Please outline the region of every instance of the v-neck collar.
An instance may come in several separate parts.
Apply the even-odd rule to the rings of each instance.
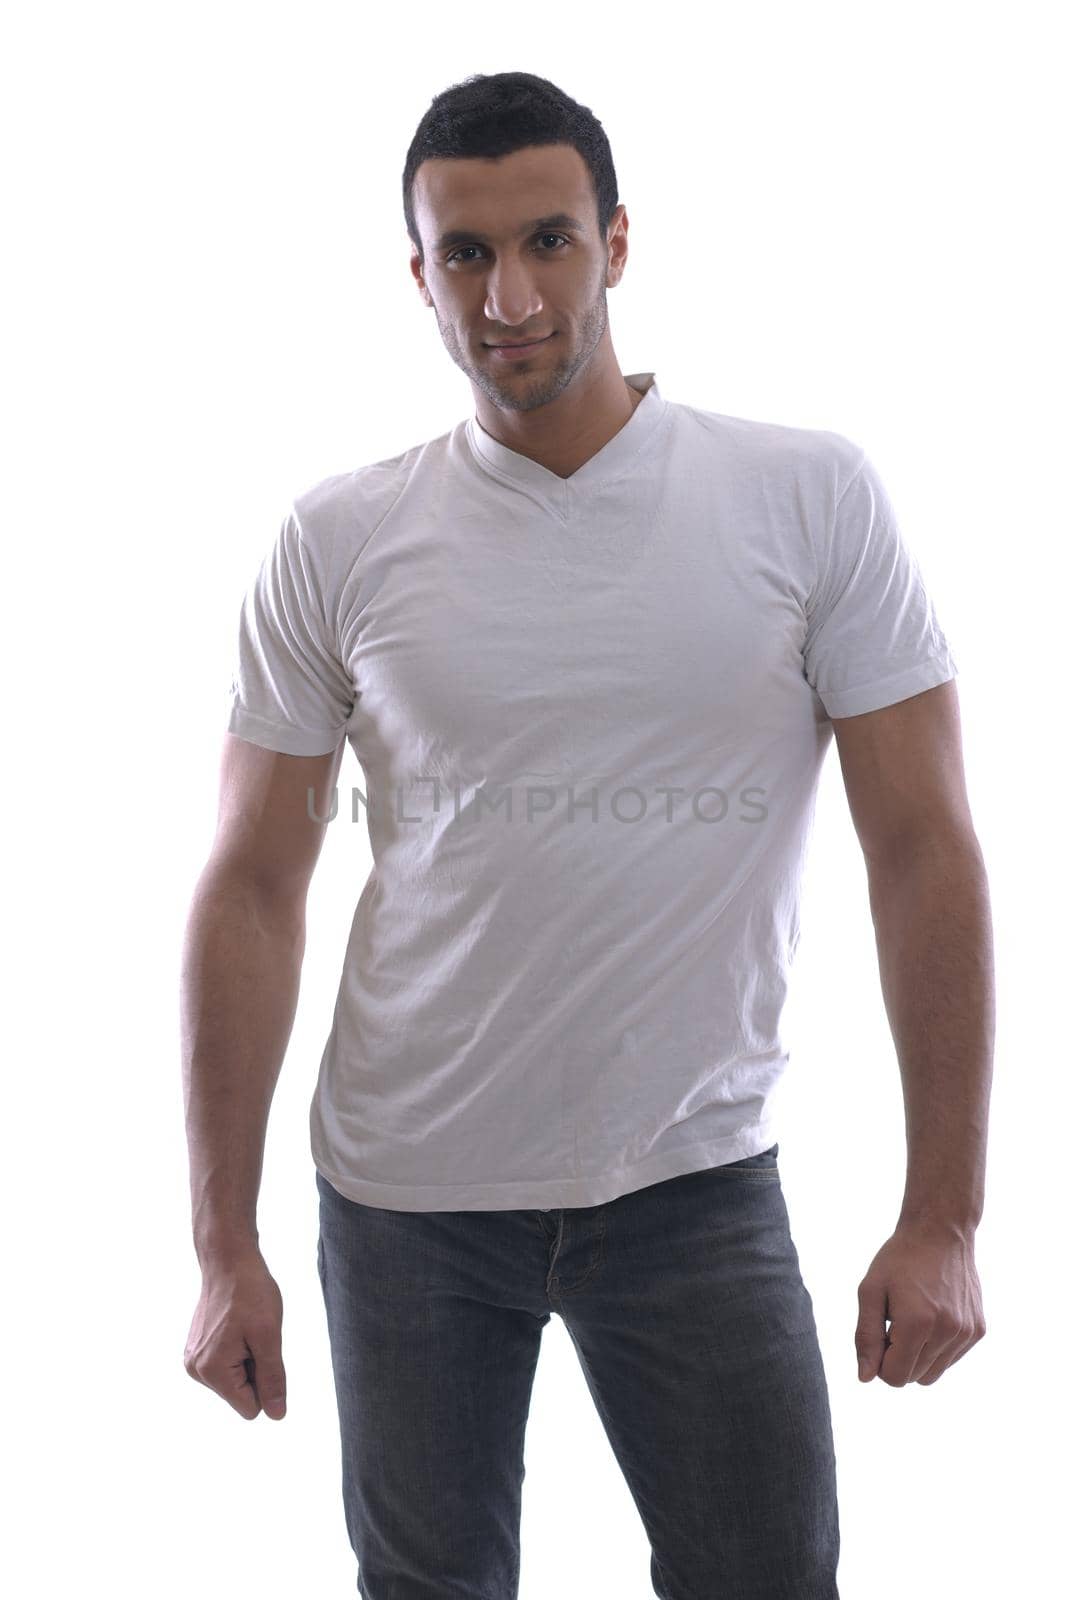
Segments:
[[[625,375],[625,382],[642,393],[642,398],[620,430],[586,462],[567,478],[561,477],[540,463],[505,446],[488,433],[474,415],[466,422],[466,435],[475,459],[504,477],[528,487],[556,508],[565,510],[574,496],[599,487],[620,475],[644,446],[665,413],[666,407],[652,372]]]

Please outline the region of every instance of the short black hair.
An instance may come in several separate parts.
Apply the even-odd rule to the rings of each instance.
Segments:
[[[609,142],[601,124],[588,107],[579,104],[549,80],[524,72],[504,72],[491,75],[477,74],[447,88],[434,97],[417,128],[408,151],[403,174],[403,205],[408,234],[417,248],[420,265],[424,262],[424,250],[412,207],[412,188],[417,169],[427,158],[497,158],[532,145],[569,144],[579,152],[589,171],[596,200],[600,236],[606,243],[607,227],[618,204],[617,180]]]

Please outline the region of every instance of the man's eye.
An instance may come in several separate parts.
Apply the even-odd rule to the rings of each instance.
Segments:
[[[481,249],[480,245],[470,245],[472,246],[461,247],[447,257],[447,262],[457,259],[467,251]],[[550,232],[546,232],[537,237],[542,240],[548,238],[559,239],[565,245],[570,242],[565,236]],[[559,249],[553,249],[547,253],[560,253]]]

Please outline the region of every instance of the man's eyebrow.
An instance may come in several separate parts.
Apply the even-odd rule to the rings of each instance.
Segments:
[[[521,225],[516,236],[521,238],[526,234],[553,228],[563,228],[581,233],[586,231],[584,226],[578,219],[564,212],[559,212],[554,214],[534,219]],[[488,243],[486,237],[471,230],[453,229],[443,234],[436,240],[434,249],[442,250],[461,243]]]

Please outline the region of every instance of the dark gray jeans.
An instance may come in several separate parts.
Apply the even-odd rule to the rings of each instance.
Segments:
[[[762,1154],[647,1186],[599,1206],[553,1210],[406,1212],[373,1207],[345,1198],[316,1171],[320,1200],[319,1270],[324,1296],[340,1422],[343,1504],[362,1600],[515,1600],[518,1590],[524,1438],[542,1331],[554,1311],[560,1315],[651,1544],[651,1587],[662,1600],[838,1600],[839,1537],[835,1458],[827,1386],[812,1310],[792,1238],[774,1147]]]

